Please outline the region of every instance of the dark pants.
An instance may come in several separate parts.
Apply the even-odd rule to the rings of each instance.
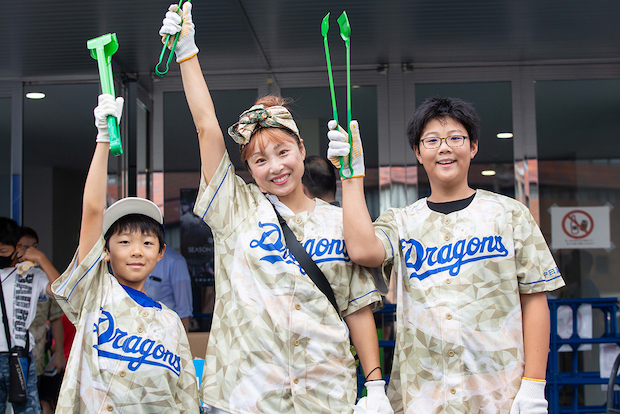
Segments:
[[[28,414],[40,414],[41,410],[37,386],[37,378],[35,365],[32,354],[30,351],[29,356],[30,363],[28,371],[27,386],[27,402],[22,404],[12,404],[14,413],[17,414],[21,413]],[[0,413],[4,413],[6,408],[6,404],[8,400],[9,380],[9,353],[0,353]]]

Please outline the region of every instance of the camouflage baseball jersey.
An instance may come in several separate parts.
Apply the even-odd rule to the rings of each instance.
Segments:
[[[104,240],[103,236],[84,259],[78,265],[77,253],[66,271],[52,285],[53,292],[68,318],[77,328],[61,389],[56,414],[73,413],[199,413],[196,377],[188,342],[182,323],[175,312],[153,301],[141,292],[121,286],[115,278],[109,274],[104,251]]]
[[[350,351],[348,329],[326,297],[303,271],[287,248],[272,205],[255,184],[245,184],[235,171],[226,153],[208,187],[203,177],[194,212],[210,226],[214,236],[216,299],[200,394],[203,402],[231,413],[352,413],[348,403],[355,403],[356,395],[355,363]],[[328,279],[343,317],[380,300],[371,275],[367,270],[351,262],[346,252],[342,230],[342,210],[317,199],[314,211],[294,214],[278,201],[279,211],[293,232]]]
[[[33,335],[35,339],[35,346],[32,351],[35,362],[37,376],[43,375],[46,363],[45,358],[46,335],[48,331],[47,321],[53,321],[61,318],[63,314],[62,310],[53,297],[50,297],[44,292],[39,295],[38,300],[35,318],[30,326],[29,330]]]
[[[462,413],[509,413],[512,402],[520,386],[524,365],[520,295],[553,290],[565,285],[540,230],[526,207],[512,199],[479,189],[471,204],[464,209],[446,215],[430,210],[426,198],[404,208],[388,210],[375,221],[375,233],[383,242],[385,250],[384,275],[389,275],[392,265],[396,274],[397,304],[397,326],[395,355],[388,395],[396,413],[419,414]]]

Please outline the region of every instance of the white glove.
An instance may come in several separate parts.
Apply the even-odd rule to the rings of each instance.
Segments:
[[[101,94],[98,98],[98,106],[94,109],[95,125],[97,127],[98,131],[96,142],[105,142],[109,143],[110,141],[107,122],[107,117],[111,115],[116,117],[119,124],[121,119],[124,101],[123,97],[119,97],[115,100],[113,96],[108,94]]]
[[[356,414],[395,414],[386,395],[385,390],[385,381],[381,380],[371,381],[364,383],[367,390],[367,396],[360,399],[355,406],[351,405],[355,413]]]
[[[546,382],[541,380],[534,380],[523,378],[520,388],[513,402],[511,409],[510,414],[548,414],[548,403],[545,397],[545,388]]]
[[[192,3],[186,1],[183,6],[183,17],[179,16],[178,11],[178,5],[171,4],[159,32],[162,37],[162,43],[166,43],[166,36],[170,35],[167,45],[170,50],[173,45],[176,34],[180,31],[181,33],[175,49],[176,59],[178,63],[185,61],[196,55],[199,51],[195,43],[195,26],[193,22],[191,13]]]
[[[335,120],[331,120],[328,124],[328,137],[330,141],[328,151],[328,158],[336,168],[341,169],[339,156],[342,156],[345,167],[346,178],[341,175],[341,179],[345,179],[361,177],[365,176],[365,170],[363,152],[358,122],[353,120],[350,125],[352,140],[353,157],[351,164],[352,172],[350,176],[348,171],[350,147],[348,141],[348,135],[346,131],[337,124]]]

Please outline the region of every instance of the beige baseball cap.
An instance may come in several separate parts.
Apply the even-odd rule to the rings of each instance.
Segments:
[[[112,225],[119,219],[130,214],[141,214],[151,218],[163,226],[163,216],[158,206],[150,200],[137,197],[127,197],[116,202],[106,209],[103,216],[102,234],[105,234]]]

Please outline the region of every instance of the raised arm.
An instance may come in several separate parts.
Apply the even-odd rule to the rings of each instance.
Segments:
[[[351,178],[342,180],[343,220],[344,236],[348,254],[353,262],[369,267],[379,267],[383,262],[385,255],[383,244],[375,235],[373,224],[367,206],[364,193],[364,179],[365,171],[360,133],[357,121],[352,121],[350,126],[353,139],[353,159],[351,163],[352,173]],[[336,167],[340,168],[339,156],[343,157],[345,165],[348,165],[349,151],[349,146],[346,132],[336,125],[335,121],[330,121],[328,136],[330,140],[328,158]]]
[[[203,176],[207,182],[211,180],[226,150],[223,135],[216,116],[214,106],[197,57],[198,49],[195,44],[194,38],[195,28],[191,15],[192,3],[186,2],[183,6],[183,18],[176,13],[178,6],[173,4],[169,8],[159,33],[165,37],[170,34],[172,39],[177,32],[181,31],[175,52],[177,60],[180,64],[183,85],[186,97],[198,134]]]
[[[198,57],[195,56],[190,59],[181,63],[181,71],[184,89],[190,109],[197,131],[201,158],[202,170],[206,181],[209,182],[213,176],[226,150],[223,135],[216,117],[214,106],[199,64]]]
[[[46,287],[46,293],[51,297],[53,297],[53,294],[51,290],[50,284],[54,282],[60,275],[60,274],[53,265],[44,253],[34,246],[29,246],[26,250],[22,256],[22,260],[28,260],[33,262],[38,263],[41,268],[46,275],[49,281],[48,285]]]
[[[97,142],[95,150],[88,173],[84,189],[82,216],[78,253],[80,262],[84,259],[100,238],[102,230],[103,216],[106,206],[107,174],[109,147],[109,135],[107,129],[107,115],[113,115],[119,119],[122,112],[123,99],[119,98],[115,101],[111,95],[99,95],[99,104],[95,110],[95,122],[98,129]]]

